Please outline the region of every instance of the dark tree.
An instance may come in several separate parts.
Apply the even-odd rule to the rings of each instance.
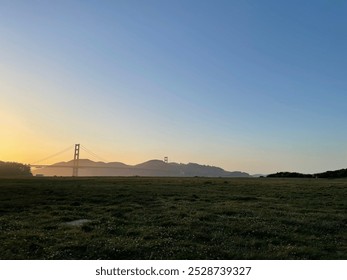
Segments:
[[[21,176],[32,176],[31,170],[29,165],[13,162],[4,162],[0,161],[0,177],[11,177],[16,176],[14,177]]]

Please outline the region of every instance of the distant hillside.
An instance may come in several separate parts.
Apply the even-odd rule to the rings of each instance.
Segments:
[[[118,162],[105,163],[103,162],[95,162],[88,159],[79,159],[79,176],[161,176],[184,177],[192,177],[196,176],[207,177],[251,177],[248,173],[237,171],[232,172],[226,171],[221,168],[212,166],[202,165],[194,163],[183,164],[175,163],[166,163],[160,160],[152,160],[139,164],[133,166]],[[40,168],[32,171],[35,174],[41,174],[45,176],[72,176],[72,171],[73,161],[67,162],[60,162],[47,167]]]
[[[347,176],[347,169],[341,169],[339,170],[332,171],[328,171],[321,173],[319,173],[315,174],[316,177],[321,178],[346,178]]]
[[[279,172],[274,174],[270,174],[266,177],[272,178],[270,177],[283,178],[313,178],[314,176],[310,174],[303,174],[295,172]]]
[[[327,171],[322,173],[310,174],[303,174],[295,172],[280,172],[273,174],[268,175],[267,177],[286,178],[347,178],[347,169],[342,169],[338,170],[332,171]]]

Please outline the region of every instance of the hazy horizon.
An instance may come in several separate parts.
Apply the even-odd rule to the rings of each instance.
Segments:
[[[134,164],[129,164],[125,162],[113,161],[107,162],[109,161],[104,161],[100,159],[80,158],[79,163],[81,169],[88,168],[89,164],[88,166],[83,165],[83,161],[89,161],[95,164],[124,164],[125,167],[135,167],[140,165],[149,163],[154,162],[162,162],[166,164],[181,165],[186,166],[191,164],[194,165],[196,164],[202,167],[206,167],[221,168],[225,171],[230,172],[244,172],[250,175],[272,175],[269,173],[249,173],[242,170],[228,170],[218,166],[207,165],[203,163],[195,162],[172,162],[174,161],[165,162],[164,160],[156,158],[146,160],[142,162],[132,163]],[[73,159],[65,161],[57,162],[50,164],[42,164],[42,167],[31,167],[33,174],[41,174],[40,170],[50,165],[52,166],[62,164],[71,164],[65,168],[73,168]],[[277,170],[271,174],[277,173],[284,172],[295,172],[302,173],[299,171]],[[307,173],[308,174],[316,174],[323,173],[329,171],[336,171],[334,170],[320,170],[319,172]],[[69,177],[73,169],[69,170],[68,175]],[[40,164],[36,164],[36,166],[40,166]]]
[[[345,106],[347,99],[347,39],[345,35],[347,2],[341,1],[192,1],[120,0],[107,2],[93,1],[38,1],[0,0],[0,160],[33,163],[76,143],[82,143],[89,149],[108,161],[121,162],[131,165],[168,156],[170,161],[186,163],[191,162],[219,167],[229,171],[237,170],[253,174],[268,174],[281,171],[312,173],[347,168],[347,132],[344,128],[347,117]],[[72,160],[73,148],[46,164]]]

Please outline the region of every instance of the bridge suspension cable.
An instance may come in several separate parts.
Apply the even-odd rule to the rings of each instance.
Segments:
[[[95,158],[96,158],[106,163],[109,162],[109,161],[99,156],[95,153],[86,148],[85,146],[81,145],[81,149],[89,154]]]
[[[63,150],[54,154],[49,156],[37,161],[32,163],[31,165],[34,165],[47,160],[55,157],[66,152],[70,150],[75,146],[73,145],[70,146]]]

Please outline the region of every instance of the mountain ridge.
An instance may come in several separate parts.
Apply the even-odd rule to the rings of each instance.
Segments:
[[[207,177],[250,177],[249,173],[238,171],[227,171],[219,167],[199,164],[195,163],[188,163],[188,164],[172,162],[166,164],[164,161],[155,159],[134,165],[128,165],[121,162],[97,162],[87,159],[79,159],[79,176],[157,176],[180,177],[192,177],[196,176]],[[66,162],[60,162],[41,168],[32,171],[34,175],[40,174],[46,176],[71,176],[72,172],[73,160]]]

